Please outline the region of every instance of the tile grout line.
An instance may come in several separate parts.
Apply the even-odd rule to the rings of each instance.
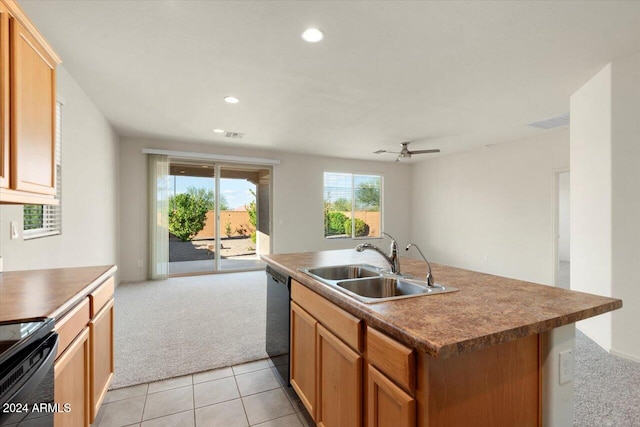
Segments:
[[[143,406],[142,414],[141,415],[139,424],[142,426],[142,421],[144,417],[144,413],[146,406],[147,400],[149,393],[149,384],[147,384],[147,391],[145,394],[145,400]]]
[[[154,417],[144,420],[144,409],[146,409],[147,397],[151,394],[155,394],[172,391],[180,389],[190,387],[187,385],[182,386],[166,390],[158,391],[160,392],[147,393],[145,396],[145,403],[143,407],[143,413],[142,417],[143,419],[139,422],[141,423],[162,418],[165,417],[170,416],[189,411],[190,410],[184,410],[170,413],[159,416]],[[195,415],[195,400],[193,400],[193,410]],[[193,388],[193,384],[191,384],[192,392],[192,399],[194,393]]]
[[[196,415],[195,396],[195,379],[192,373],[192,389],[193,409],[193,423],[194,427],[197,427]]]
[[[238,392],[239,397],[247,423],[248,426],[251,426],[245,406],[244,401],[241,394],[237,381],[235,372],[233,370],[233,366],[232,368],[234,383],[236,384],[236,388]]]

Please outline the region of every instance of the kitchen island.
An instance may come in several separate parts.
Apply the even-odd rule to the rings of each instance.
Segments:
[[[563,402],[549,402],[548,391],[558,379],[549,377],[557,360],[554,350],[554,332],[583,319],[620,308],[621,300],[582,293],[440,265],[432,264],[436,284],[459,288],[457,292],[365,304],[312,278],[298,269],[325,266],[363,263],[386,268],[386,263],[378,254],[340,250],[309,253],[267,255],[262,258],[271,266],[287,273],[292,279],[291,343],[291,371],[292,385],[316,422],[326,425],[384,425],[452,426],[461,425],[552,425],[555,416],[550,416]],[[402,272],[421,279],[426,275],[426,262],[402,258]],[[349,389],[351,406],[346,404],[346,397],[335,399],[335,389]],[[315,357],[307,351],[303,358],[297,358],[298,353],[315,343]],[[339,357],[327,350],[332,342],[341,352]],[[339,374],[332,375],[330,365],[338,365]],[[329,406],[342,405],[336,414]]]

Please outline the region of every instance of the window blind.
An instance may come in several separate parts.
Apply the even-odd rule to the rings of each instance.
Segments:
[[[325,238],[349,238],[380,237],[382,220],[382,175],[365,175],[346,173],[324,172],[324,232]]]
[[[62,226],[62,203],[61,199],[62,189],[61,145],[62,144],[61,121],[62,103],[58,101],[56,104],[56,111],[55,118],[56,122],[55,131],[55,178],[56,192],[55,199],[57,199],[59,204],[54,206],[50,205],[25,205],[23,216],[23,238],[24,240],[61,234]]]

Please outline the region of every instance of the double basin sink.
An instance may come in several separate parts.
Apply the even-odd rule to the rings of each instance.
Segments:
[[[300,270],[317,280],[329,286],[355,298],[365,303],[371,303],[387,301],[397,299],[438,294],[457,291],[456,288],[438,285],[428,286],[427,282],[413,278],[389,273],[377,267],[365,264],[350,264],[344,265],[314,268],[304,268]]]

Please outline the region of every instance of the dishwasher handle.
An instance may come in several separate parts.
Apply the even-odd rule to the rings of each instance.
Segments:
[[[281,272],[274,269],[268,265],[266,267],[266,272],[268,276],[269,276],[275,281],[284,285],[288,285],[289,283],[289,277],[285,274]]]

